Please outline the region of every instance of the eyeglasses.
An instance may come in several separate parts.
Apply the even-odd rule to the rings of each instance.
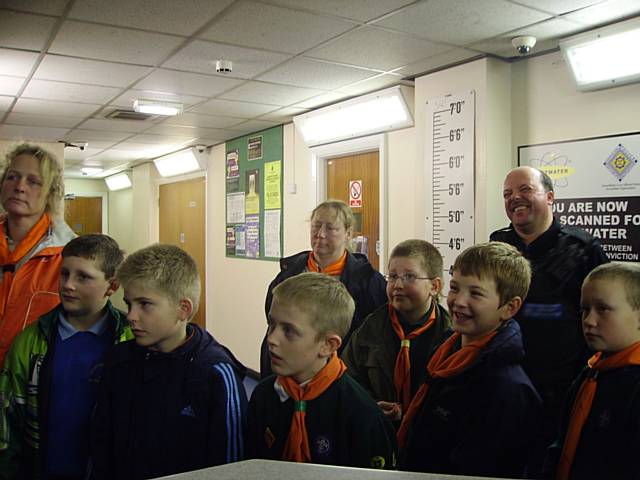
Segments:
[[[403,281],[403,285],[410,285],[414,283],[418,280],[431,280],[434,278],[426,277],[419,277],[415,274],[411,273],[407,273],[402,275],[392,274],[388,274],[384,276],[386,280],[389,284],[395,284],[399,279]]]
[[[322,229],[324,228],[325,235],[330,236],[334,236],[339,234],[341,230],[340,226],[332,224],[322,223],[311,223],[311,234],[315,235],[319,234]]]

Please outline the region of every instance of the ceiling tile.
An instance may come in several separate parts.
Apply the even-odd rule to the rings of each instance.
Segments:
[[[7,111],[11,105],[15,98],[16,97],[8,96],[0,96],[0,112]]]
[[[190,112],[201,113],[213,115],[222,115],[248,119],[274,110],[280,107],[272,105],[234,101],[218,99],[213,99],[191,109]]]
[[[280,109],[262,116],[261,116],[259,120],[263,120],[272,121],[280,123],[287,123],[291,121],[294,116],[307,112],[309,109],[304,108],[288,107]]]
[[[90,160],[96,164],[103,165],[108,168],[115,167],[119,167],[123,169],[127,167],[126,163],[133,160],[137,160],[141,158],[140,152],[109,149],[89,158]]]
[[[337,89],[346,85],[375,76],[377,74],[375,71],[317,61],[302,58],[298,58],[288,62],[265,74],[257,78],[259,80],[303,87],[330,90]]]
[[[340,89],[340,92],[343,92],[349,95],[359,95],[382,89],[383,88],[400,84],[402,81],[402,76],[390,74],[384,74],[374,78],[345,87]]]
[[[65,176],[68,176],[68,171],[71,165],[68,161],[73,161],[84,160],[88,158],[99,153],[104,149],[100,148],[96,148],[86,147],[83,151],[78,148],[65,148],[64,154],[65,162]],[[81,169],[84,164],[78,164],[77,169],[80,173],[82,175]],[[88,162],[87,166],[91,166],[91,162]]]
[[[7,139],[14,139],[19,138],[26,141],[57,141],[63,137],[69,129],[61,128],[57,128],[35,127],[19,125],[10,125],[2,124],[0,127],[0,138]]]
[[[37,126],[61,128],[69,128],[73,127],[82,121],[84,117],[52,116],[39,115],[20,113],[11,113],[4,122],[8,124]]]
[[[176,0],[111,0],[107,3],[103,0],[76,0],[69,14],[69,18],[74,18],[122,26],[189,36],[233,2],[233,0]]]
[[[45,55],[33,78],[67,82],[71,82],[118,87],[126,87],[152,70],[148,67],[141,67],[108,62],[89,60],[53,55]]]
[[[231,74],[233,77],[246,79],[251,78],[281,63],[291,57],[290,55],[269,52],[237,46],[223,44],[206,41],[197,40],[192,42],[178,52],[163,64],[164,67],[211,74],[216,74],[216,60],[224,59],[233,61],[233,70]]]
[[[250,1],[234,5],[234,8],[229,10],[210,27],[199,36],[202,38],[263,49],[297,54],[338,35],[354,27],[353,23],[337,19]]]
[[[89,142],[93,147],[96,142],[101,142],[107,146],[112,145],[113,143],[121,141],[132,135],[128,132],[122,132],[103,130],[73,129],[65,137],[66,140],[77,142]]]
[[[306,54],[306,56],[371,68],[390,70],[428,56],[439,53],[451,47],[434,43],[408,35],[366,27],[346,35],[334,42]]]
[[[66,5],[69,0],[48,0],[44,1],[40,0],[2,0],[2,6],[4,7],[27,12],[40,13],[48,15],[54,15],[58,16],[62,14]]]
[[[349,96],[342,93],[332,92],[319,95],[298,103],[292,106],[299,108],[304,108],[309,109],[328,105],[344,99],[349,98]]]
[[[0,95],[17,95],[17,94],[24,83],[26,78],[17,77],[5,76],[0,75]]]
[[[234,117],[218,116],[197,114],[195,113],[185,113],[167,119],[162,123],[169,125],[180,125],[211,128],[227,128],[237,124],[243,120]]]
[[[2,10],[0,13],[0,46],[40,51],[45,46],[56,20],[54,18]]]
[[[182,42],[183,38],[161,34],[144,32],[113,27],[71,21],[67,21],[62,26],[48,52],[73,56],[128,63],[135,63],[141,65],[155,65],[162,60]]]
[[[42,115],[54,115],[73,116],[86,117],[96,111],[101,106],[98,104],[74,103],[47,100],[19,98],[13,110],[14,112],[35,114]]]
[[[234,100],[252,101],[258,103],[266,101],[272,104],[283,106],[287,106],[294,104],[321,93],[322,91],[290,86],[279,85],[263,83],[252,81],[245,84],[221,96],[220,98]]]
[[[29,75],[35,64],[39,56],[38,53],[6,49],[0,49],[0,75],[8,75],[26,77]]]
[[[453,2],[448,0],[431,0],[418,3],[405,10],[375,23],[378,25],[421,36],[437,42],[444,42],[453,45],[461,46],[547,19],[550,15],[502,0],[457,0]]]
[[[145,134],[167,135],[182,136],[205,137],[208,138],[229,138],[229,136],[232,132],[228,130],[183,126],[159,124],[161,125],[157,125],[145,132]]]
[[[153,135],[153,134],[140,134],[132,137],[127,140],[135,143],[156,144],[167,144],[174,145],[188,143],[192,141],[196,140],[196,137],[182,136]]]
[[[143,131],[151,126],[152,124],[145,121],[119,120],[113,119],[98,119],[94,118],[88,120],[78,127],[82,129],[99,130],[106,130],[110,131],[134,133]]]
[[[194,143],[196,145],[214,146],[219,144],[224,143],[224,139],[219,139],[201,138],[197,138]],[[229,139],[231,138],[230,136]]]
[[[170,70],[159,69],[155,71],[136,85],[136,89],[141,89],[161,91],[176,94],[183,94],[198,95],[206,97],[213,96],[230,89],[241,84],[244,81],[224,77],[174,71]]]
[[[262,120],[250,120],[233,128],[234,132],[240,135],[256,132],[262,130],[267,129],[280,124],[279,122],[266,121]]]
[[[637,0],[611,0],[564,16],[563,18],[581,23],[587,26],[592,26],[601,25],[619,19],[640,13],[640,2]]]
[[[512,2],[554,14],[558,15],[577,10],[599,3],[607,0],[511,0]]]
[[[356,20],[364,22],[378,17],[414,2],[415,0],[325,0],[321,1],[315,0],[275,0],[271,3],[275,3],[293,8],[298,8],[315,11],[337,16]]]
[[[448,65],[452,65],[476,57],[484,55],[480,52],[459,48],[455,48],[436,55],[425,58],[405,66],[397,70],[396,72],[409,77],[414,77],[441,67]]]
[[[66,101],[84,103],[105,103],[118,94],[120,90],[116,88],[81,84],[57,82],[33,79],[29,82],[23,94],[24,97],[31,98]]]
[[[165,101],[178,103],[182,103],[185,109],[206,100],[206,97],[201,97],[182,94],[175,94],[154,90],[144,90],[130,89],[114,100],[110,105],[132,109],[134,100],[139,99],[144,99]]]
[[[184,146],[183,144],[175,145],[150,144],[144,143],[138,143],[127,141],[115,145],[109,149],[110,152],[115,151],[123,151],[135,153],[134,158],[153,158],[170,153],[174,152],[180,149]],[[185,142],[186,144],[190,142]]]

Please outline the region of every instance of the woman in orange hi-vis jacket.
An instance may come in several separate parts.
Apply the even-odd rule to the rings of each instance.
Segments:
[[[62,247],[75,235],[62,219],[55,217],[61,209],[64,192],[62,169],[53,155],[36,145],[21,144],[7,154],[3,171],[0,177],[0,202],[5,212],[0,217],[0,263],[2,270],[0,281],[0,366],[14,337],[28,325],[57,305],[59,301],[58,292],[59,274]]]

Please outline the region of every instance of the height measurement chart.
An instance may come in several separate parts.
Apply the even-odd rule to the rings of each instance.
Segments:
[[[427,220],[432,222],[432,243],[438,248],[444,259],[443,280],[447,280],[455,259],[462,250],[474,244],[475,221],[474,202],[475,91],[467,91],[429,100],[426,104],[427,115],[426,124],[425,161],[432,165],[432,208]]]

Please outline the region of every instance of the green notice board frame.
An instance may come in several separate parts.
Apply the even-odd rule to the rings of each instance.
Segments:
[[[226,142],[225,155],[225,248],[227,257],[261,260],[278,261],[282,255],[283,243],[283,127],[278,126],[240,137]]]

